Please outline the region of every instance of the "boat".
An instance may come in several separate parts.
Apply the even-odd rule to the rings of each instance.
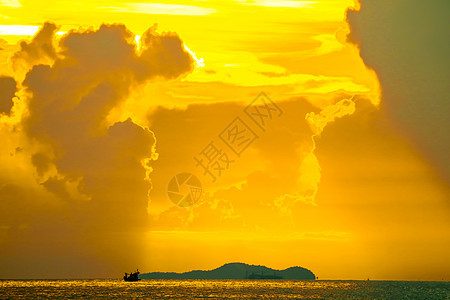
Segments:
[[[137,272],[131,272],[130,274],[126,273],[125,272],[124,278],[123,276],[124,281],[130,281],[128,282],[135,281],[139,281],[140,279],[138,275],[141,273],[137,270],[135,271]]]
[[[275,270],[273,273],[274,274],[263,274],[263,272],[260,273],[262,274],[257,274],[253,272],[249,275],[248,275],[246,271],[246,274],[245,279],[284,279],[280,276],[275,274]]]

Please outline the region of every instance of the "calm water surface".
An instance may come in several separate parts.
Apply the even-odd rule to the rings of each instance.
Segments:
[[[119,280],[0,280],[0,299],[397,299],[432,299],[445,300],[450,299],[450,282],[413,282],[391,281],[312,281],[236,280],[142,280],[138,282],[126,282]]]

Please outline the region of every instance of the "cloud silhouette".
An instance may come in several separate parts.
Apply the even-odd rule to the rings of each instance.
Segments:
[[[443,249],[447,249],[450,243],[449,190],[446,184],[436,180],[436,174],[428,162],[423,159],[418,151],[411,147],[406,137],[392,128],[391,122],[386,115],[366,99],[355,99],[355,113],[343,117],[327,125],[321,136],[316,139],[316,156],[323,167],[321,173],[321,184],[316,197],[321,209],[322,219],[333,219],[334,227],[343,231],[351,227],[355,239],[364,246],[364,255],[372,258],[355,263],[358,258],[345,262],[346,266],[353,264],[374,270],[382,260],[393,266],[388,272],[392,278],[401,278],[403,266],[409,266],[412,278],[431,278],[437,274],[445,274],[450,265],[450,261],[443,259]],[[427,264],[423,264],[423,257],[429,258]],[[380,249],[386,249],[386,254]]]
[[[359,45],[361,55],[366,65],[374,69],[378,76],[382,87],[383,99],[382,105],[387,114],[410,138],[434,164],[445,180],[450,181],[450,161],[447,156],[450,151],[450,136],[447,131],[450,126],[450,104],[449,100],[450,88],[448,81],[450,74],[450,61],[448,57],[450,50],[448,39],[450,32],[450,25],[448,16],[449,2],[437,0],[426,1],[410,0],[391,1],[385,0],[373,1],[361,0],[361,11],[349,10],[347,16],[351,31],[349,39]]]
[[[42,63],[49,64],[57,58],[57,51],[55,48],[55,35],[59,28],[56,24],[50,22],[46,22],[29,42],[25,41],[20,42],[20,50],[12,56],[12,61],[15,72],[27,72],[33,65]]]
[[[19,72],[27,72],[22,83],[23,88],[21,101],[25,106],[18,128],[23,129],[26,151],[15,156],[29,156],[28,163],[34,166],[37,185],[27,188],[9,182],[8,178],[0,180],[0,196],[2,204],[0,227],[2,234],[8,236],[7,245],[15,244],[14,249],[5,250],[0,261],[8,264],[21,258],[19,248],[35,248],[37,259],[30,261],[28,269],[24,270],[19,267],[25,276],[32,276],[39,273],[40,264],[56,259],[67,265],[58,272],[78,276],[84,267],[77,268],[77,262],[92,260],[92,256],[102,256],[99,261],[111,259],[111,265],[121,264],[120,268],[124,268],[136,260],[140,250],[136,250],[136,257],[131,259],[121,245],[140,249],[141,238],[136,234],[148,229],[148,195],[151,185],[148,175],[151,170],[149,162],[157,158],[155,136],[148,128],[138,125],[130,119],[124,120],[108,118],[112,110],[124,104],[134,89],[155,79],[162,80],[174,79],[193,70],[194,60],[186,50],[180,37],[174,33],[157,33],[154,27],[143,35],[139,52],[133,35],[123,24],[103,25],[96,29],[72,31],[60,38],[55,37],[58,26],[47,22],[30,42],[22,42],[20,50],[14,55],[13,60]],[[4,78],[0,83],[12,85],[15,81],[11,78]]]

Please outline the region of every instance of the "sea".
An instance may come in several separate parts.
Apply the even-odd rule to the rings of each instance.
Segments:
[[[393,299],[397,300],[406,299],[418,299],[443,300],[450,299],[450,282],[379,281],[327,281],[323,280],[309,281],[269,280],[142,280],[138,282],[125,282],[121,280],[93,279],[89,280],[0,280],[0,299],[353,299]]]

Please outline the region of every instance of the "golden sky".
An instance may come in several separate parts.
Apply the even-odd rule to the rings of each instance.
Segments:
[[[448,136],[448,89],[441,78],[448,78],[446,51],[419,45],[403,26],[416,30],[413,20],[418,14],[440,21],[438,11],[405,9],[405,0],[393,5],[385,1],[359,3],[341,0],[296,1],[292,0],[201,0],[147,2],[117,1],[56,1],[4,0],[0,2],[0,242],[0,278],[115,277],[137,266],[143,271],[185,271],[193,269],[211,269],[232,261],[259,264],[281,269],[298,265],[312,270],[320,279],[359,279],[448,280],[450,238]],[[178,207],[169,199],[168,184],[179,173],[195,174],[204,189],[200,200],[188,207]],[[211,149],[218,150],[220,171],[212,167],[206,171],[197,162]],[[229,147],[231,128],[246,128],[246,135]],[[432,46],[444,24],[430,28],[436,35],[415,34]]]

